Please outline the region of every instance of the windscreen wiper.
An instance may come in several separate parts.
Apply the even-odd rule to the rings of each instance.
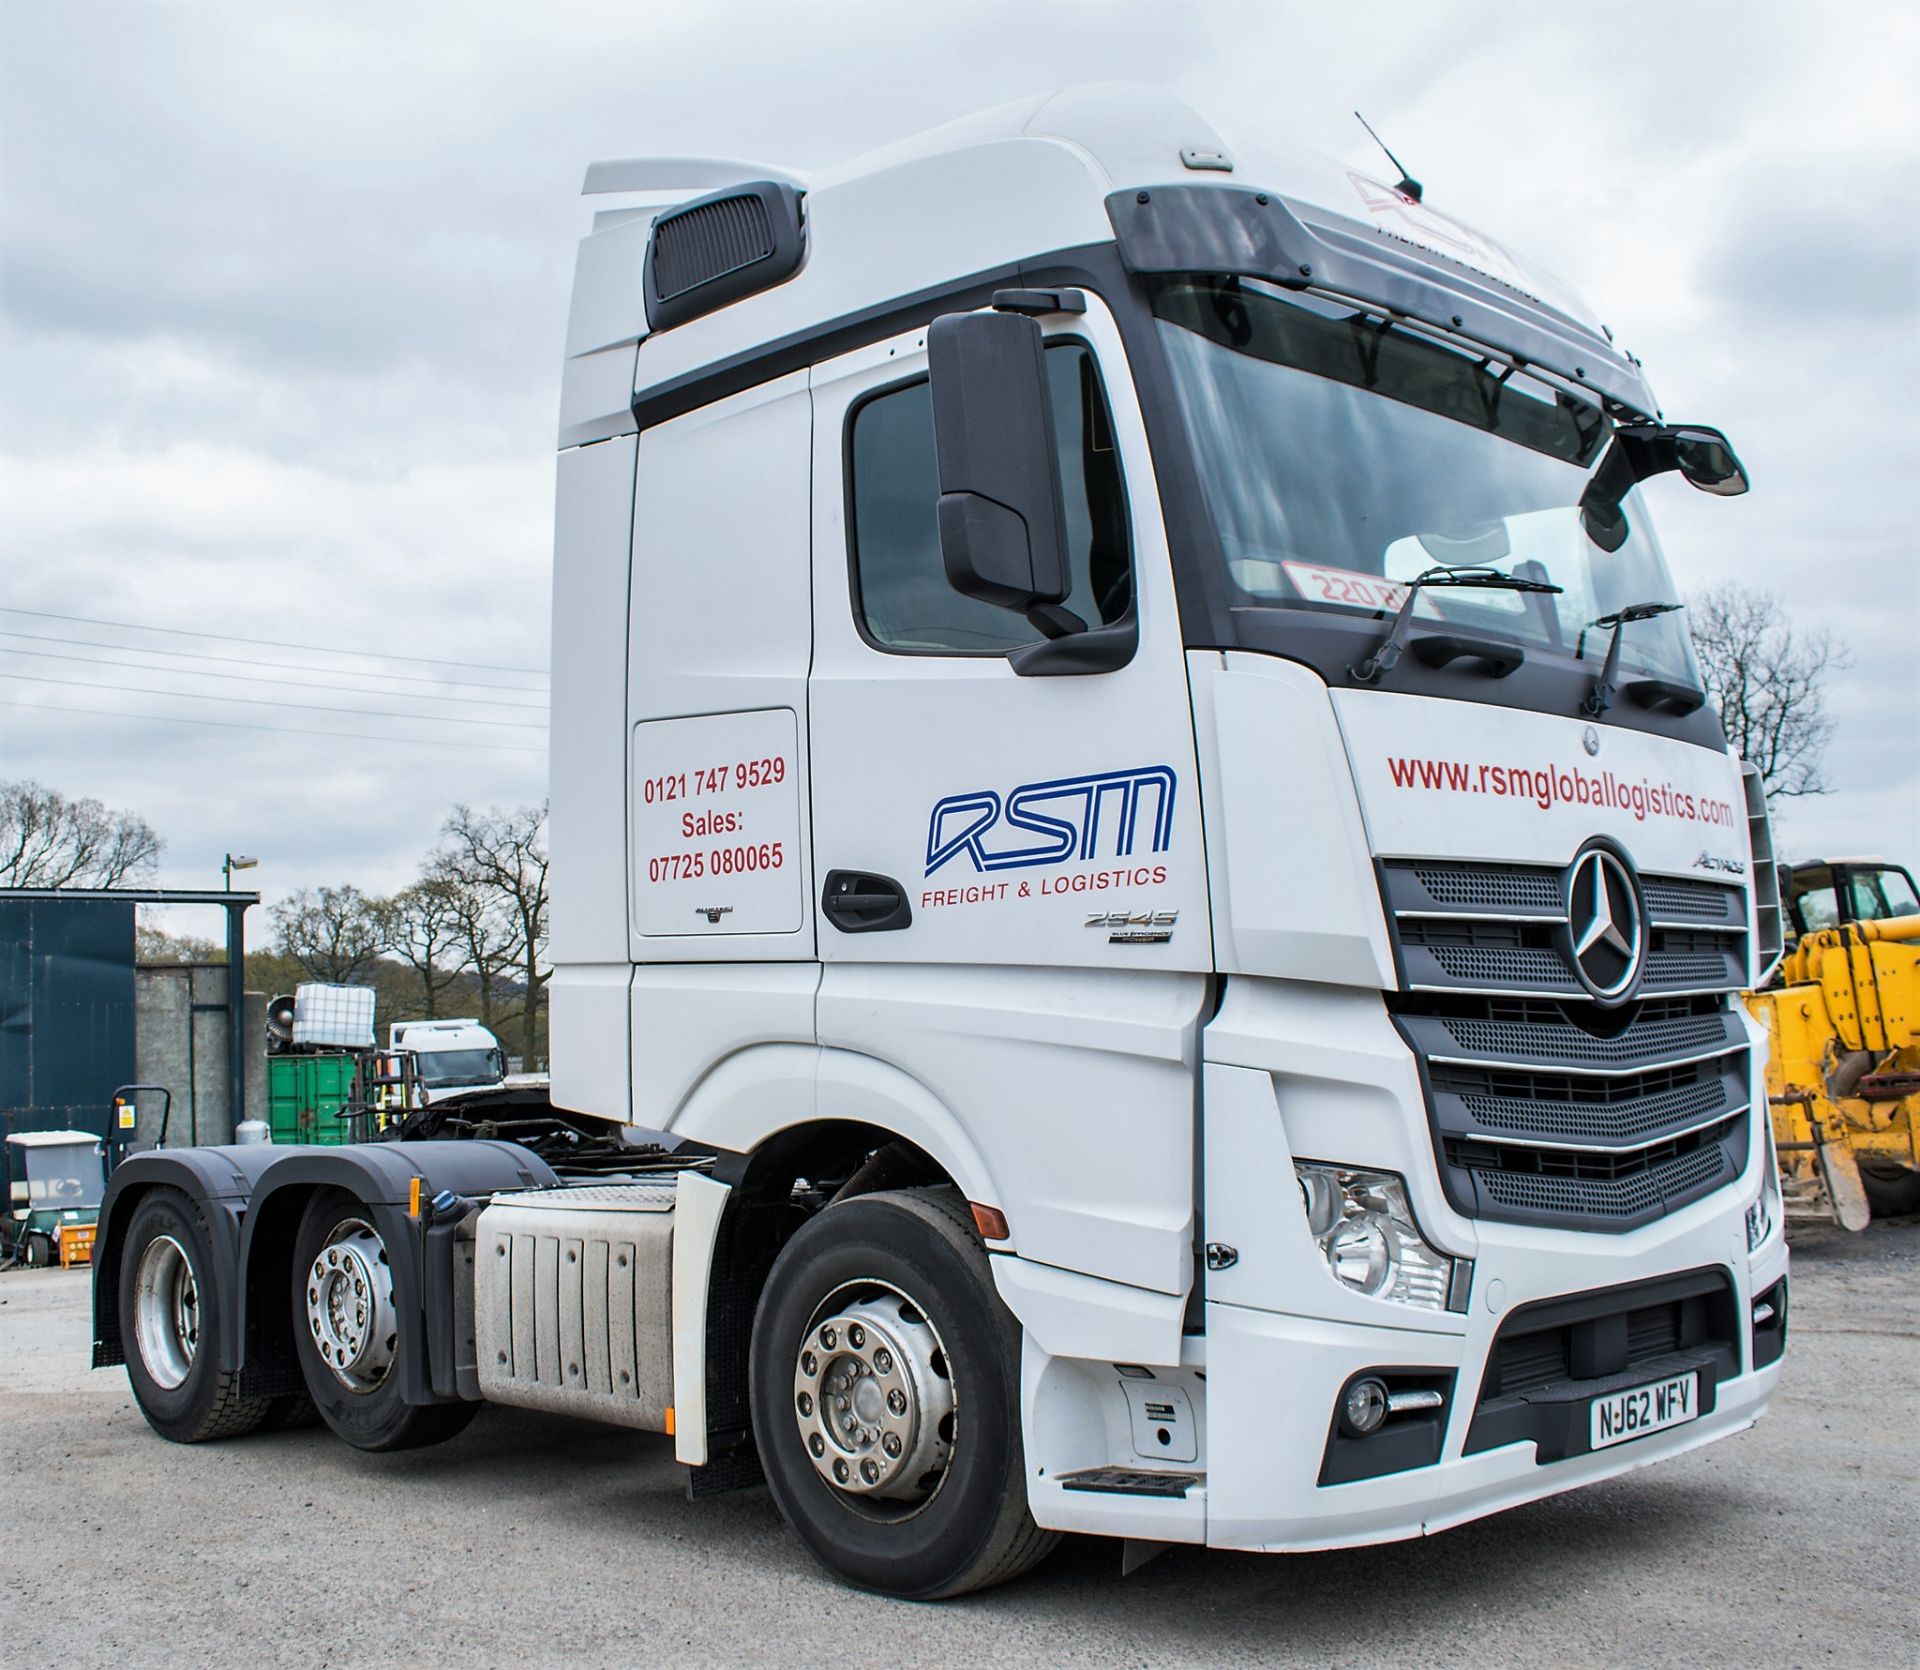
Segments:
[[[1506,590],[1533,593],[1559,594],[1564,588],[1548,582],[1520,577],[1486,566],[1442,566],[1428,569],[1405,584],[1407,593],[1382,641],[1365,661],[1347,670],[1359,682],[1372,683],[1395,666],[1404,649],[1410,631],[1413,612],[1421,590],[1428,587],[1453,587]]]
[[[1576,648],[1575,660],[1583,658],[1585,636],[1588,631],[1597,627],[1611,628],[1612,636],[1600,675],[1582,703],[1582,711],[1595,719],[1601,716],[1611,707],[1617,688],[1618,665],[1625,625],[1679,610],[1683,605],[1670,602],[1644,602],[1627,606],[1613,613],[1595,619],[1582,629]]]

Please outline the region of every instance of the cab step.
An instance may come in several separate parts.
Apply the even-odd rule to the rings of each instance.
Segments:
[[[1147,1471],[1111,1465],[1060,1475],[1057,1481],[1062,1488],[1069,1491],[1174,1498],[1185,1498],[1189,1490],[1204,1486],[1206,1475],[1202,1472]]]

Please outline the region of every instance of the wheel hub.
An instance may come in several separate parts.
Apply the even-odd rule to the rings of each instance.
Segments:
[[[802,1441],[817,1472],[835,1489],[852,1494],[915,1502],[924,1500],[938,1484],[952,1456],[956,1405],[950,1366],[941,1338],[923,1311],[895,1289],[876,1283],[838,1291],[825,1302],[801,1342],[794,1379],[794,1410]]]
[[[391,1366],[397,1345],[397,1314],[394,1306],[391,1273],[385,1249],[371,1225],[356,1219],[339,1224],[310,1266],[305,1287],[307,1324],[321,1359],[343,1385],[362,1392],[380,1384]]]
[[[199,1322],[197,1286],[189,1258],[178,1240],[163,1234],[148,1243],[142,1253],[136,1276],[135,1341],[147,1372],[159,1386],[172,1391],[187,1379],[198,1346]]]

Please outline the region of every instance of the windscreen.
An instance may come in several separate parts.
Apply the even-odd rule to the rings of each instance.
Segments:
[[[99,1207],[104,1191],[104,1164],[99,1147],[73,1144],[25,1149],[29,1207],[38,1210],[72,1210]]]
[[[1248,280],[1182,277],[1156,281],[1153,303],[1208,505],[1232,583],[1246,605],[1365,613],[1392,610],[1405,596],[1401,583],[1439,565],[1481,565],[1563,587],[1559,596],[1493,591],[1426,591],[1416,605],[1415,621],[1509,638],[1524,646],[1599,659],[1612,631],[1594,622],[1629,604],[1678,600],[1638,491],[1625,501],[1631,533],[1619,550],[1603,551],[1585,535],[1576,507],[1612,432],[1612,422],[1590,397],[1366,312]],[[1622,667],[1697,687],[1699,678],[1680,614],[1632,623],[1622,644]]]
[[[501,1055],[495,1049],[477,1049],[419,1053],[417,1058],[419,1074],[423,1083],[430,1087],[492,1083],[502,1075]]]
[[[1889,868],[1855,868],[1850,878],[1854,919],[1864,921],[1879,921],[1920,912],[1920,904],[1911,881],[1903,869]]]

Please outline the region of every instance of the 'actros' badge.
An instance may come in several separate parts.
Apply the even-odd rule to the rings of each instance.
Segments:
[[[1608,847],[1595,845],[1578,855],[1567,873],[1567,901],[1571,952],[1575,975],[1588,992],[1603,1005],[1622,1004],[1633,995],[1641,974],[1645,948],[1644,913],[1637,881],[1627,863]]]
[[[1733,858],[1709,853],[1703,850],[1694,861],[1694,867],[1735,876],[1744,876],[1746,872],[1746,862]]]

